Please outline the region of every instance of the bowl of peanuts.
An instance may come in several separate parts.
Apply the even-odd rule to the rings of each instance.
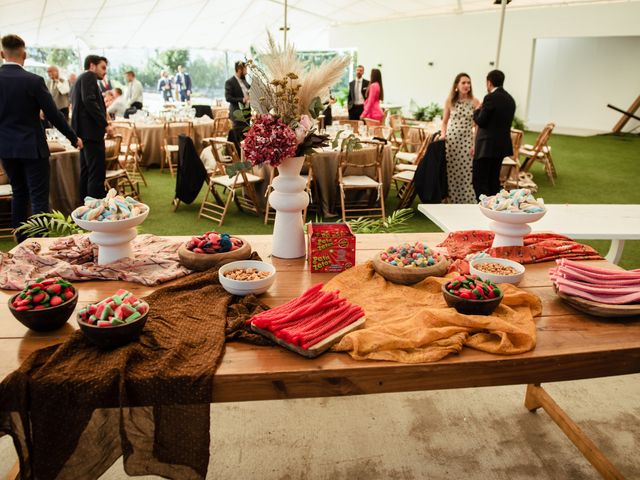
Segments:
[[[245,296],[251,294],[257,295],[266,292],[275,281],[276,270],[273,265],[261,261],[249,260],[242,260],[229,263],[219,268],[219,279],[221,284],[226,291],[234,295]]]
[[[477,258],[470,261],[470,273],[478,276],[484,280],[489,280],[495,283],[508,283],[516,285],[522,280],[525,272],[525,267],[521,264],[511,260],[499,258],[486,257],[484,258]]]

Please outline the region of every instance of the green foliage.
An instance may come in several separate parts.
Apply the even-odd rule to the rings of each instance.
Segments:
[[[524,131],[526,128],[524,121],[520,118],[516,116],[514,116],[512,123],[512,128]]]
[[[347,222],[350,226],[354,233],[358,234],[375,233],[382,233],[403,232],[408,231],[407,226],[407,221],[414,216],[414,211],[411,207],[394,211],[391,215],[385,218],[367,218],[361,217]]]
[[[252,170],[252,166],[251,162],[239,162],[237,163],[230,164],[225,167],[225,171],[227,175],[231,178],[238,174],[238,173],[242,171],[249,172]]]
[[[335,137],[331,145],[334,150],[339,147],[339,151],[342,152],[346,151],[349,152],[362,149],[362,145],[359,138],[353,133],[345,137],[340,141],[341,134],[345,131],[341,130],[337,132]]]
[[[166,66],[170,70],[170,74],[174,75],[177,71],[177,67],[181,65],[186,68],[189,62],[189,50],[183,49],[173,49],[169,50],[166,50],[160,53],[158,57],[159,64]]]
[[[334,97],[335,97],[337,103],[342,107],[344,107],[347,103],[349,92],[349,86],[347,85],[342,87],[334,93]]]
[[[312,101],[312,102],[309,108],[309,112],[310,116],[314,119],[317,119],[320,113],[324,110],[324,106],[320,99],[320,97],[315,97]]]
[[[413,112],[414,119],[420,121],[431,121],[438,117],[443,115],[443,110],[441,106],[435,102],[433,102],[426,106],[420,107],[412,100],[411,105]]]
[[[77,226],[70,215],[66,217],[60,212],[55,210],[50,213],[44,213],[33,215],[25,222],[21,226],[16,229],[16,233],[24,234],[27,237],[61,237],[84,232],[81,228]]]
[[[61,68],[66,68],[70,66],[75,67],[79,67],[79,60],[78,53],[74,50],[70,48],[41,48],[27,47],[27,55],[37,61],[51,65],[55,65]]]

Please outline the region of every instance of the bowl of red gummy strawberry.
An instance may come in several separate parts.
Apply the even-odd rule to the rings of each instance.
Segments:
[[[497,285],[489,280],[482,280],[478,275],[461,275],[442,285],[442,290],[443,296],[448,306],[454,308],[460,313],[470,315],[489,315],[493,313],[501,302],[503,298],[503,293]]]
[[[97,346],[104,349],[112,349],[128,343],[139,337],[147,320],[149,309],[149,305],[126,290],[120,289],[113,295],[104,299],[98,303],[90,305],[78,311],[77,322],[87,339]]]
[[[9,308],[14,317],[24,325],[32,330],[41,332],[59,329],[68,321],[76,306],[78,298],[78,293],[71,283],[59,277],[39,278],[34,281],[30,281],[22,291],[9,299]]]
[[[193,237],[178,249],[178,254],[181,265],[195,271],[204,271],[233,261],[246,260],[251,257],[252,250],[250,244],[244,239],[224,233],[212,231]]]

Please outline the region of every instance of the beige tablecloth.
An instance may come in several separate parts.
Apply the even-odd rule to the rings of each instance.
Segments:
[[[60,152],[51,154],[50,159],[50,193],[49,198],[50,206],[50,210],[58,210],[68,216],[73,210],[82,204],[79,187],[80,181],[80,152],[74,149],[64,152]]]
[[[135,124],[141,141],[144,147],[141,162],[142,166],[159,165],[161,164],[164,127],[164,123],[147,123],[139,122]],[[193,140],[198,154],[202,148],[202,139],[213,135],[213,120],[204,118],[196,118],[193,124],[194,136]]]
[[[434,122],[420,122],[410,126],[414,127],[416,128],[411,128],[408,133],[408,139],[409,143],[413,146],[412,151],[416,151],[421,141],[420,137],[421,133],[420,130],[427,134],[432,134],[440,130]]]
[[[334,151],[322,151],[312,156],[313,173],[315,180],[316,190],[313,202],[321,205],[323,215],[335,216],[339,200],[337,196],[337,185],[338,153]],[[389,189],[394,168],[393,156],[391,146],[387,145],[383,150],[382,169],[383,194],[386,199]],[[264,200],[264,195],[269,182],[270,166],[262,166],[254,168],[254,173],[263,177],[264,181],[258,184],[256,188],[259,201]],[[353,153],[351,158],[353,162],[364,164],[374,162],[375,149],[371,148],[365,148]],[[374,168],[369,168],[347,173],[356,175],[363,174],[374,175]],[[305,166],[302,173],[306,173]]]

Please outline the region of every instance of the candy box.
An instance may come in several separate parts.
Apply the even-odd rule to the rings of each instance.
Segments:
[[[355,236],[348,225],[343,223],[308,223],[308,252],[309,268],[312,273],[325,272],[341,272],[355,265],[356,249],[356,241]]]

